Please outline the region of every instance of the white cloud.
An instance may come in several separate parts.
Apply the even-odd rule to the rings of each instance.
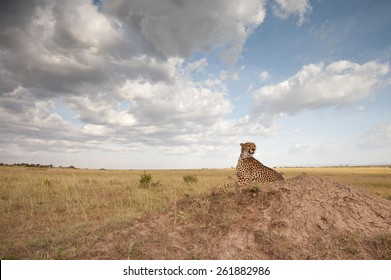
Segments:
[[[261,82],[265,82],[266,81],[270,78],[270,74],[266,71],[263,70],[259,75],[259,78]]]
[[[317,148],[315,144],[311,143],[307,144],[296,144],[288,151],[292,154],[299,154],[312,153]]]
[[[175,78],[171,83],[150,81],[141,79],[133,80],[127,80],[110,94],[106,93],[100,93],[95,96],[87,95],[65,97],[61,99],[61,103],[74,113],[74,118],[80,121],[83,125],[67,123],[68,127],[76,136],[81,138],[90,136],[101,137],[97,144],[108,140],[121,143],[140,142],[151,145],[165,145],[170,146],[174,144],[178,145],[183,144],[190,139],[202,139],[206,131],[209,131],[214,124],[222,120],[232,109],[232,105],[226,97],[225,85],[219,80],[212,81],[208,79],[204,81],[194,82],[189,72],[195,70],[187,64],[182,64],[176,60],[170,60],[170,63],[175,64],[176,69]],[[125,109],[119,109],[120,104],[126,104]],[[29,125],[34,127],[34,123]]]
[[[204,71],[205,69],[208,65],[207,59],[205,58],[203,58],[199,60],[189,64],[188,65],[186,70],[190,72],[195,71]]]
[[[359,140],[358,146],[361,148],[369,149],[382,148],[391,148],[391,122],[387,122],[377,126],[371,130],[365,133],[360,141]]]
[[[227,88],[223,81],[219,79],[211,77],[212,78],[208,78],[203,82],[204,86],[211,89],[214,89],[225,92],[227,91]]]
[[[55,102],[52,100],[45,101],[35,100],[33,95],[29,90],[19,87],[13,91],[0,96],[0,119],[8,121],[3,121],[0,131],[4,136],[9,136],[15,134],[23,134],[28,136],[37,135],[38,137],[51,138],[61,137],[66,133],[60,128],[65,128],[70,124],[63,120],[55,111]],[[51,130],[47,131],[48,127]]]
[[[223,81],[227,81],[229,80],[234,81],[238,81],[239,79],[239,74],[236,72],[220,71],[220,79]]]
[[[389,72],[389,68],[388,64],[383,64],[373,61],[364,64],[360,64],[345,60],[341,60],[330,64],[326,66],[322,63],[305,65],[299,72],[290,78],[280,83],[262,87],[252,93],[255,103],[252,110],[252,117],[263,113],[274,114],[279,113],[294,114],[307,109],[317,109],[331,106],[335,107],[354,104],[359,101],[371,97],[377,88],[383,82],[382,78]]]
[[[217,119],[222,118],[232,110],[232,105],[225,97],[227,92],[221,91],[224,87],[218,87],[222,82],[209,80],[199,83],[193,81],[185,70],[187,67],[182,67],[178,66],[178,73],[172,83],[167,83],[161,82],[153,83],[143,80],[127,80],[119,90],[120,97],[131,102],[131,107],[129,113],[137,117],[137,122],[142,124],[151,123],[163,125],[166,124],[180,128],[208,124],[214,123]]]
[[[306,15],[312,10],[312,8],[309,2],[309,0],[274,0],[274,5],[272,5],[273,13],[277,16],[283,19],[285,19],[292,15],[297,15],[299,18],[296,25],[300,26],[304,23],[306,19]]]
[[[88,124],[82,127],[82,133],[84,133],[91,136],[104,136],[109,134],[112,130],[110,132],[110,130],[107,126],[99,125]]]
[[[263,116],[258,119],[258,123],[251,120],[249,115],[245,115],[244,117],[236,119],[230,120],[221,120],[215,123],[212,128],[211,132],[216,133],[223,136],[227,142],[235,143],[239,141],[243,138],[251,138],[255,136],[266,136],[266,137],[274,135],[277,131],[277,127],[272,119],[269,118],[269,116]]]
[[[79,96],[74,96],[64,99],[64,101],[75,114],[75,118],[84,123],[95,125],[118,126],[125,128],[126,127],[132,127],[136,122],[136,117],[132,114],[125,110],[119,110],[118,107],[119,102],[115,97],[105,94],[100,94],[96,97],[92,97],[87,95]]]

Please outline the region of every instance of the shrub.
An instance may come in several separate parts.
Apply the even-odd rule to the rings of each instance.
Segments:
[[[139,186],[142,187],[147,187],[151,184],[152,180],[152,176],[151,174],[146,172],[145,170],[144,172],[141,176],[140,174]]]
[[[187,175],[183,176],[183,179],[187,184],[196,183],[198,182],[198,178],[194,175]]]
[[[147,188],[150,187],[159,187],[161,185],[160,182],[161,181],[154,182],[151,174],[145,171],[144,172],[144,173],[140,175],[139,183],[139,187]]]

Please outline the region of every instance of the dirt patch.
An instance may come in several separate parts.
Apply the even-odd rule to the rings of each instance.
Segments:
[[[170,213],[147,217],[137,222],[131,227],[102,236],[93,244],[86,244],[75,258],[103,259],[391,259],[391,201],[372,194],[360,188],[338,183],[325,178],[303,175],[292,179],[261,186],[252,186],[240,189],[235,186],[217,188],[207,195],[194,199],[185,199],[177,202]]]

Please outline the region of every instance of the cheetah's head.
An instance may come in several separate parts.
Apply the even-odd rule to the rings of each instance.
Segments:
[[[254,143],[250,142],[245,142],[247,143],[241,143],[241,157],[244,158],[248,158],[252,157],[255,152],[256,148],[256,145]]]

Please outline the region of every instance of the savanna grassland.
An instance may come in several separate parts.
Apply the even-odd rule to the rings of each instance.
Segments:
[[[154,170],[150,171],[132,170],[91,170],[52,168],[34,168],[1,166],[0,171],[0,259],[68,259],[79,258],[81,249],[84,244],[93,244],[111,233],[131,226],[138,220],[176,209],[177,203],[202,196],[215,188],[235,181],[235,169],[171,170]],[[288,179],[304,173],[311,175],[327,177],[336,181],[362,187],[379,196],[391,200],[391,167],[331,167],[329,168],[287,168],[277,169]]]

